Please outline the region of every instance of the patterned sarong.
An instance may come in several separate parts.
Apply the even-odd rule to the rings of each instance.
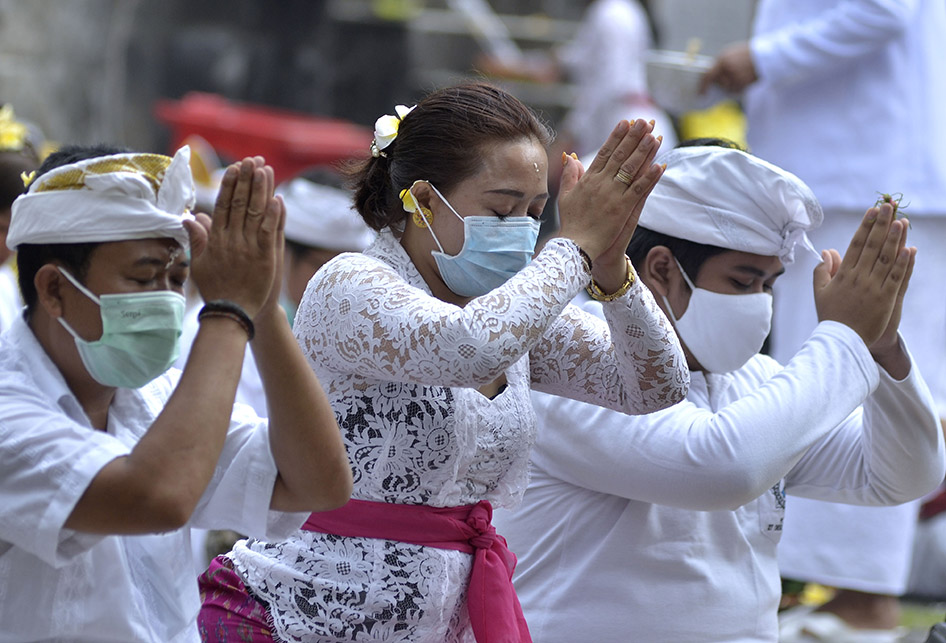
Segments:
[[[233,568],[232,562],[224,556],[219,556],[210,562],[209,569],[198,577],[202,606],[198,619],[198,625],[201,638],[204,643],[271,643],[275,640],[271,632],[267,610],[260,602],[250,595],[240,577]]]

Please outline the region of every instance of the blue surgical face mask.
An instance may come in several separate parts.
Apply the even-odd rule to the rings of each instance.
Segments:
[[[74,338],[79,354],[86,369],[95,380],[104,386],[130,388],[139,388],[168,370],[179,355],[185,304],[185,298],[178,293],[171,291],[108,294],[96,296],[65,270],[60,268],[60,272],[79,290],[99,306],[103,329],[101,339],[94,341],[85,340],[60,316],[57,320]]]
[[[531,217],[511,217],[505,220],[492,216],[475,216],[461,217],[433,184],[429,185],[455,216],[462,220],[464,227],[464,243],[458,255],[447,255],[432,229],[427,226],[441,251],[431,253],[448,288],[458,295],[465,297],[475,297],[483,295],[500,286],[530,263],[534,253],[541,223]]]

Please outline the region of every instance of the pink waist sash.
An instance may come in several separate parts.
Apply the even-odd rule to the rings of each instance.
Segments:
[[[302,528],[306,530],[343,536],[385,539],[438,548],[456,550],[472,554],[474,558],[468,589],[467,604],[476,643],[531,643],[531,638],[511,580],[517,559],[491,524],[492,509],[489,502],[481,501],[475,505],[441,508],[427,506],[372,502],[352,499],[348,504],[337,510],[312,514]]]

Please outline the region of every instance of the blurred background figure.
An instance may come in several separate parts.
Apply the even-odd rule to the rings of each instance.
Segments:
[[[25,190],[25,183],[40,165],[42,150],[42,135],[37,128],[24,121],[18,120],[11,105],[7,104],[0,107],[0,331],[6,330],[23,307],[23,302],[17,283],[13,253],[5,244],[9,226],[13,201]]]
[[[645,53],[652,46],[651,27],[647,13],[637,0],[594,0],[584,3],[586,9],[573,39],[552,51],[524,57],[516,64],[489,57],[482,57],[476,66],[488,75],[526,78],[541,82],[557,82],[567,77],[574,85],[574,102],[563,121],[555,145],[563,151],[574,152],[583,157],[596,152],[607,137],[614,123],[621,119],[656,120],[655,134],[664,136],[664,148],[675,146],[677,139],[673,123],[665,112],[654,104],[649,96],[645,68]]]
[[[319,268],[337,255],[346,252],[361,252],[374,240],[375,234],[353,208],[353,198],[339,173],[329,168],[315,168],[279,186],[275,194],[282,196],[287,208],[285,262],[284,308],[292,321],[308,282]]]
[[[946,602],[946,489],[942,489],[937,493],[930,495],[921,506],[913,548],[913,557],[907,585],[907,595],[925,600],[939,602]]]
[[[938,404],[941,417],[946,417],[946,291],[940,282],[946,271],[946,108],[946,78],[942,66],[946,58],[946,3],[933,0],[760,0],[751,40],[723,49],[705,80],[733,93],[747,89],[745,98],[749,143],[754,153],[797,174],[810,185],[825,209],[825,222],[811,237],[817,248],[844,248],[844,235],[865,207],[889,192],[912,222],[911,242],[918,247],[916,269],[904,304],[902,334],[913,348],[920,368]],[[813,629],[814,618],[827,640],[840,641],[852,628],[891,632],[901,616],[897,596],[905,591],[917,514],[916,502],[888,509],[835,506],[796,498],[788,503],[780,560],[784,576],[842,588],[815,616],[793,622],[791,630]],[[811,297],[810,273],[813,263],[802,263],[777,283],[772,349],[779,361],[794,353],[816,323]]]
[[[214,205],[226,167],[211,144],[201,136],[196,134],[189,134],[181,141],[181,145],[188,145],[191,150],[190,165],[195,185],[195,191],[196,199],[195,210],[212,214]]]

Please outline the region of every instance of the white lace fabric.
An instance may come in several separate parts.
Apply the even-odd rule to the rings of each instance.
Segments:
[[[689,374],[678,340],[647,289],[637,283],[626,295],[605,306],[608,324],[567,304],[590,279],[574,243],[553,238],[529,266],[499,288],[461,308],[434,298],[403,248],[390,232],[384,232],[365,254],[343,254],[328,264],[311,280],[296,317],[295,334],[332,403],[353,466],[355,499],[392,503],[455,506],[488,500],[495,506],[515,506],[528,483],[528,461],[536,430],[529,392],[532,387],[630,413],[645,413],[674,404],[686,395]],[[378,539],[347,538],[302,531],[282,543],[240,542],[230,555],[252,591],[269,606],[277,635],[285,641],[472,641],[464,600],[471,555]],[[491,400],[475,389],[506,374],[507,386]]]

